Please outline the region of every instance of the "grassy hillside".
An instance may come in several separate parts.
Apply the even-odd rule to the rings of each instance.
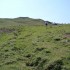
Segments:
[[[64,25],[66,24],[62,25],[50,25],[46,26],[44,25],[44,21],[40,19],[36,20],[35,19],[21,18],[18,18],[14,19],[0,19],[0,70],[70,70],[70,24]]]
[[[26,17],[19,17],[17,18],[12,19],[6,18],[1,18],[0,21],[0,27],[3,27],[14,26],[27,25],[31,25],[29,26],[36,25],[44,25],[44,20],[38,19],[34,19]]]

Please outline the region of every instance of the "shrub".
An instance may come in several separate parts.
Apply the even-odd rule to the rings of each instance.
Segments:
[[[47,67],[48,68],[44,70],[61,70],[62,68],[63,63],[62,60],[59,60],[55,61]]]
[[[24,57],[30,58],[31,56],[31,54],[28,54]]]
[[[48,59],[42,59],[38,65],[35,70],[44,70],[44,66],[47,60]]]
[[[39,62],[41,61],[41,57],[37,57],[36,60],[35,60],[31,62],[27,62],[26,65],[27,66],[38,66]]]
[[[58,38],[53,39],[56,41],[60,41],[62,39]]]
[[[52,53],[50,51],[46,51],[46,53]]]
[[[36,51],[41,51],[45,49],[46,48],[36,48]]]

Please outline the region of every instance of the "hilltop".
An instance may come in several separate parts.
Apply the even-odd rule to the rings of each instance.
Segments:
[[[17,26],[22,25],[31,25],[29,26],[34,25],[46,25],[44,24],[53,25],[57,24],[59,23],[55,23],[48,21],[46,21],[41,19],[37,19],[26,17],[20,17],[16,18],[0,18],[0,27],[2,25],[3,27],[5,23],[6,25],[4,26],[9,26],[13,25],[14,26],[19,25]]]
[[[44,20],[40,19],[34,19],[27,17],[20,17],[16,18],[1,18],[0,21],[0,27],[2,25],[3,27],[5,23],[5,26],[9,26],[14,25],[12,26],[21,25],[44,25]]]

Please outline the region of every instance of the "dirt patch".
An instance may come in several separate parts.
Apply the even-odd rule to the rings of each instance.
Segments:
[[[64,37],[66,38],[70,38],[70,33],[65,33]]]

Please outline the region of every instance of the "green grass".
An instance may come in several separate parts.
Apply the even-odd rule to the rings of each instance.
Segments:
[[[35,22],[35,20],[31,20],[31,21],[29,20],[31,23],[30,25],[24,25],[22,22],[23,25],[18,25],[18,23],[17,23],[13,25],[13,24],[10,26],[6,26],[1,23],[0,28],[1,32],[0,30],[0,70],[70,70],[70,24],[64,25],[66,24],[62,25],[50,25],[48,26],[40,25],[41,24],[37,25],[31,25],[32,24],[33,21]],[[40,22],[40,21],[37,20],[36,22]]]

